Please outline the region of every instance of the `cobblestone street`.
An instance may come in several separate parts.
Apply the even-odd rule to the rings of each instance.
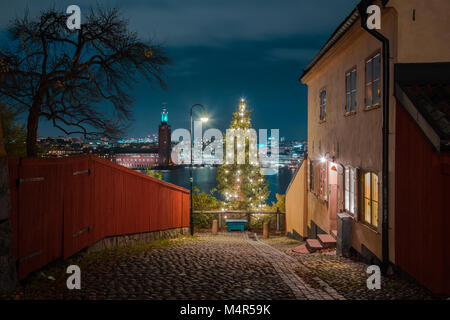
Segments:
[[[360,290],[350,294],[345,290],[350,280],[344,277],[342,284],[337,280],[339,276],[334,272],[335,278],[328,277],[316,255],[301,257],[289,254],[289,249],[278,249],[250,233],[221,233],[215,237],[206,233],[190,238],[168,240],[161,244],[144,244],[136,247],[111,249],[90,253],[81,253],[66,261],[57,261],[32,275],[13,293],[1,298],[24,299],[220,299],[246,299],[277,300],[307,299],[332,300],[375,298],[380,297],[364,293],[365,277],[353,278],[353,284],[348,290],[354,290],[356,285]],[[82,271],[81,290],[67,290],[66,285],[67,275],[64,270],[71,264],[78,264]],[[414,298],[417,291],[423,297],[432,298],[424,292],[403,284],[397,287],[391,286],[406,292],[399,298]],[[335,272],[356,273],[342,267],[353,268],[347,262],[335,268]],[[313,273],[307,264],[318,271]],[[396,298],[394,294],[384,298]]]

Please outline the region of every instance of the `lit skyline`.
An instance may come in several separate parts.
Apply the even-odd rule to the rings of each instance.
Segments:
[[[169,122],[172,128],[189,128],[189,108],[192,104],[201,103],[207,107],[210,121],[205,128],[214,127],[223,131],[228,127],[232,113],[238,106],[239,100],[242,96],[246,98],[249,108],[253,110],[252,121],[254,128],[280,129],[280,135],[290,140],[306,140],[307,128],[307,88],[298,81],[303,68],[316,54],[332,32],[358,1],[354,0],[341,1],[323,0],[313,2],[292,0],[284,1],[282,6],[278,1],[234,1],[220,2],[198,1],[150,1],[132,0],[128,1],[100,1],[104,5],[119,7],[130,20],[130,26],[142,39],[153,38],[163,45],[174,64],[167,71],[168,90],[164,91],[155,84],[141,83],[133,88],[132,93],[135,97],[134,120],[125,136],[130,137],[145,136],[154,132],[160,121],[160,113],[165,102],[169,113]],[[12,3],[0,2],[0,27],[3,31],[9,19],[16,14],[22,15],[27,4],[32,15],[51,5],[53,1],[33,1],[19,0]],[[39,136],[59,136],[62,132],[51,127],[50,123],[42,122],[39,129]],[[64,9],[73,2],[64,0],[57,3],[56,8]],[[88,8],[91,1],[78,0],[81,10]]]

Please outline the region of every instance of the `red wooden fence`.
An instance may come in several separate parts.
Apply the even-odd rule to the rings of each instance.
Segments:
[[[94,156],[82,156],[62,159],[29,159],[9,158],[10,185],[12,205],[11,221],[13,229],[13,252],[19,266],[18,274],[21,280],[31,272],[60,257],[66,258],[108,236],[131,234],[189,226],[189,191],[185,189],[136,172]]]

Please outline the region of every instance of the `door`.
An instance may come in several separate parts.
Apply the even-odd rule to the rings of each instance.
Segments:
[[[330,232],[333,230],[337,230],[337,223],[338,201],[338,165],[334,163],[330,163],[329,166],[329,192],[328,211],[330,222],[329,228]]]

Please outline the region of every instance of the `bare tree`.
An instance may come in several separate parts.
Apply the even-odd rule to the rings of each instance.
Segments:
[[[120,12],[116,9],[105,9],[98,7],[83,15],[81,29],[72,31],[66,27],[67,15],[53,8],[44,11],[35,19],[31,19],[26,11],[24,18],[17,18],[12,21],[8,29],[10,40],[0,51],[0,99],[9,105],[28,113],[27,128],[27,156],[37,156],[37,134],[40,117],[52,122],[53,126],[68,134],[82,134],[86,137],[100,136],[115,137],[125,130],[131,118],[132,97],[127,92],[131,85],[142,79],[149,82],[155,81],[165,88],[162,67],[170,63],[160,45],[141,41],[135,32],[131,32],[128,27],[128,21],[121,17]]]

